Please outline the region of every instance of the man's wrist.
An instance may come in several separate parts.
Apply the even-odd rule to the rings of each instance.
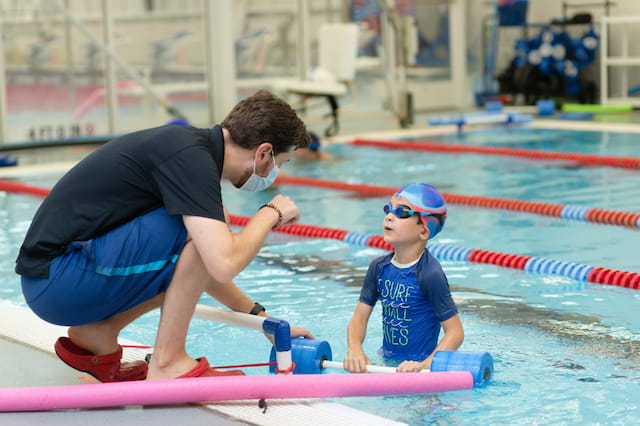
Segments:
[[[266,312],[266,309],[260,303],[256,302],[255,302],[253,307],[249,313],[249,314],[253,315],[257,315],[261,312]]]
[[[282,224],[283,216],[283,215],[280,209],[272,203],[268,203],[263,205],[257,210],[267,207],[272,209],[278,214],[278,218],[276,223],[272,226],[272,230],[278,227]]]

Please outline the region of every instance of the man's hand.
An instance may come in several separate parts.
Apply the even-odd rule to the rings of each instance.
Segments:
[[[278,194],[271,200],[270,204],[274,205],[278,209],[282,215],[282,219],[280,225],[285,225],[292,224],[298,221],[300,217],[300,212],[297,206],[291,199],[289,196],[285,196]]]
[[[291,336],[291,338],[296,338],[301,337],[309,339],[315,339],[315,336],[308,330],[303,328],[292,326],[290,326]]]

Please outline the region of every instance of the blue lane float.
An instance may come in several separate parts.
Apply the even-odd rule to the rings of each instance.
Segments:
[[[463,261],[468,261],[472,249],[460,247],[443,245],[430,244],[429,247],[430,252],[437,258],[442,260]]]
[[[582,221],[586,221],[587,215],[591,209],[589,207],[577,206],[571,206],[567,205],[561,210],[560,216],[564,219],[577,220]]]
[[[430,371],[434,372],[441,371],[470,371],[474,379],[474,385],[479,386],[490,380],[493,375],[493,360],[491,356],[488,352],[440,351],[439,351],[433,357]]]
[[[565,276],[580,281],[584,281],[588,279],[589,274],[594,267],[592,266],[574,263],[536,257],[532,257],[525,264],[524,270],[531,273],[549,274]]]
[[[373,236],[373,234],[367,233],[354,232],[350,232],[345,235],[344,240],[346,242],[356,245],[366,245],[367,241]]]
[[[302,338],[291,339],[291,350],[292,360],[295,366],[292,374],[319,374],[323,372],[322,362],[326,360],[332,361],[332,349],[327,341]],[[271,363],[275,362],[276,358],[275,350],[272,349],[269,358]],[[271,365],[269,369],[272,374],[276,373],[275,366]]]
[[[433,356],[430,372],[454,372],[467,371],[472,375],[475,386],[482,385],[492,378],[494,369],[492,356],[487,352],[439,351]],[[332,351],[328,342],[303,338],[297,338],[291,340],[291,354],[295,367],[292,374],[322,374],[326,371],[327,365],[334,367],[342,367],[342,363],[332,362]],[[368,366],[368,371],[377,372],[395,372],[395,367]],[[276,352],[272,349],[270,356],[270,362],[274,362],[276,358]],[[270,373],[277,373],[273,364],[270,368]]]

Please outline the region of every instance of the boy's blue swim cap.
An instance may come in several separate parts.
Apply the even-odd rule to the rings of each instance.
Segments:
[[[423,222],[430,232],[430,239],[435,237],[439,233],[443,227],[447,216],[447,210],[445,200],[435,187],[431,185],[423,183],[413,183],[403,187],[397,191],[394,195],[403,197],[411,203],[411,207],[416,211],[432,213],[435,216],[421,216]]]

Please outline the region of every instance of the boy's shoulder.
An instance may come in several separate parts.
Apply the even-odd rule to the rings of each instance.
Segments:
[[[425,250],[425,252],[419,261],[416,265],[416,275],[420,286],[424,294],[426,294],[429,288],[438,287],[448,287],[448,279],[439,261],[434,256],[430,254],[428,250]]]
[[[437,257],[433,256],[427,246],[425,249],[422,257],[421,258],[422,261],[434,262],[439,264],[439,261],[435,258]]]
[[[390,263],[392,258],[393,258],[394,254],[393,252],[390,253],[376,258],[370,263],[370,267],[379,267],[387,263]]]
[[[442,267],[439,261],[431,254],[429,250],[425,248],[424,252],[417,263],[417,266],[422,269],[426,268],[429,270],[433,270],[443,272]]]

